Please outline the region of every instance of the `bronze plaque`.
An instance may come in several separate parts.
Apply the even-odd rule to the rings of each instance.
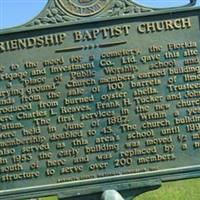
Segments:
[[[3,31],[0,36],[0,199],[19,199],[32,196],[55,194],[61,197],[70,197],[97,192],[120,185],[118,189],[129,189],[132,185],[153,180],[165,181],[199,176],[200,152],[200,63],[199,50],[200,46],[199,9],[172,9],[168,11],[156,11],[121,1],[123,9],[118,6],[114,1],[64,1],[59,0],[48,3],[50,10],[46,10],[40,16],[24,26],[11,30]],[[98,17],[87,18],[94,15]]]

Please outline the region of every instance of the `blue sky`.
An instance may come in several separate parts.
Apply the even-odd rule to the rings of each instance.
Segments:
[[[0,29],[7,28],[23,24],[27,22],[37,15],[44,7],[46,4],[48,0],[0,0]],[[136,0],[136,2],[149,6],[154,7],[163,7],[181,5],[185,4],[189,2],[189,0]],[[200,6],[200,0],[196,0],[198,1],[198,5]]]

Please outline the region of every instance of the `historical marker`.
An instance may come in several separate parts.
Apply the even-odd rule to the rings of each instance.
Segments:
[[[0,199],[19,200],[33,197],[56,196],[60,199],[81,199],[87,197],[98,199],[105,190],[118,190],[127,199],[151,186],[158,186],[163,181],[177,180],[186,178],[199,177],[200,167],[200,82],[200,52],[199,8],[183,8],[164,10],[156,10],[144,7],[127,0],[50,0],[45,10],[28,24],[14,29],[2,31],[0,35],[0,164]]]

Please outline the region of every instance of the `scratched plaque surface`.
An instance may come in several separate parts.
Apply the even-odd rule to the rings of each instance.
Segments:
[[[200,99],[200,65],[199,50],[200,46],[199,9],[183,9],[175,12],[161,12],[158,16],[156,12],[149,15],[116,17],[111,20],[96,20],[88,22],[77,22],[65,25],[55,25],[42,28],[41,24],[35,28],[30,24],[21,30],[20,28],[0,34],[0,187],[2,199],[5,194],[23,193],[27,190],[36,191],[51,188],[55,189],[62,186],[67,188],[81,184],[86,186],[99,183],[104,184],[109,181],[128,180],[136,179],[138,182],[146,178],[156,178],[167,180],[197,176],[200,162]],[[76,10],[73,15],[80,16],[94,15],[102,11],[107,5],[107,1],[101,1],[99,8],[91,13],[87,10],[80,12]],[[66,5],[58,0],[59,8]],[[40,23],[35,19],[34,24]],[[53,13],[58,13],[54,8]],[[15,199],[19,197],[9,197]]]

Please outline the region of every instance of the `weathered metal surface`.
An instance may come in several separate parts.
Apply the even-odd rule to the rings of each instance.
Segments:
[[[50,1],[44,12],[30,23],[12,30],[3,31],[0,35],[0,172],[0,199],[20,199],[35,196],[56,195],[60,198],[74,198],[78,196],[97,194],[108,189],[120,191],[125,191],[132,188],[140,188],[150,185],[158,185],[159,181],[166,181],[186,178],[199,177],[200,165],[200,133],[200,118],[199,49],[200,45],[199,14],[199,8],[187,8],[164,10],[160,11],[142,7],[129,1],[58,1]],[[77,7],[70,10],[67,6],[73,3]],[[135,8],[139,14],[134,16]],[[68,17],[70,22],[63,22]],[[109,17],[105,17],[106,13],[110,13]],[[64,13],[61,18],[60,12]]]

